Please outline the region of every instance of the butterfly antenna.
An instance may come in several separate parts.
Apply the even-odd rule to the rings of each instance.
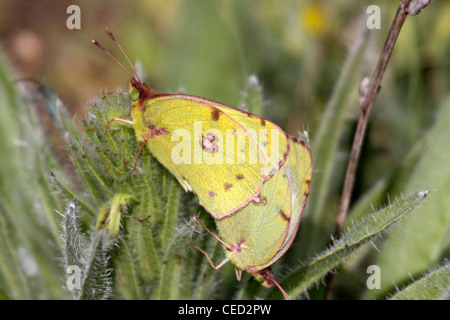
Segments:
[[[105,31],[108,35],[110,37],[120,50],[121,52],[128,62],[136,76],[137,80],[138,79],[140,83],[141,81],[133,65],[118,42],[115,38],[111,31],[106,27],[105,26]]]
[[[92,40],[91,42],[98,47],[103,51],[112,59],[124,70],[125,70],[132,79],[136,81],[136,79],[121,63],[108,51],[97,41],[96,40]]]

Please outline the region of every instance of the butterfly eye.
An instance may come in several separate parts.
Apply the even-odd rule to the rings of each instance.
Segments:
[[[137,101],[139,98],[139,90],[135,88],[133,88],[130,93],[130,98],[131,96],[132,101]]]

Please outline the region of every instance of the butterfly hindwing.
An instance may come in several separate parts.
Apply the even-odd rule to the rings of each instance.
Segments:
[[[289,221],[284,214],[289,214],[291,194],[287,180],[287,176],[283,167],[268,181],[264,185],[257,202],[251,202],[245,207],[232,215],[216,221],[216,224],[219,231],[219,235],[223,241],[230,245],[238,246],[239,250],[227,251],[227,257],[239,268],[245,270],[247,266],[265,266],[277,252],[279,247],[283,244],[288,228]]]
[[[290,153],[283,167],[268,181],[264,185],[261,191],[258,203],[251,203],[231,216],[216,221],[220,236],[227,244],[238,247],[238,250],[227,251],[227,257],[240,269],[262,270],[268,267],[281,257],[290,246],[296,234],[309,190],[309,186],[311,182],[312,166],[311,156],[308,148],[302,140],[295,138],[290,138]]]
[[[312,177],[313,164],[310,150],[303,140],[294,137],[290,137],[290,154],[285,164],[285,168],[289,183],[290,183],[291,197],[291,210],[289,218],[290,222],[286,236],[276,255],[273,257],[273,261],[278,260],[289,248],[295,238],[309,193]]]

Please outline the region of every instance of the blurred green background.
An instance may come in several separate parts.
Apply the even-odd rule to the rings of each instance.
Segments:
[[[86,111],[86,102],[99,94],[100,90],[126,87],[127,75],[97,48],[90,43],[91,39],[98,40],[124,63],[119,52],[103,31],[105,25],[112,30],[132,61],[141,63],[147,79],[157,92],[176,92],[180,90],[231,105],[238,105],[240,94],[250,74],[256,74],[262,83],[265,94],[267,116],[277,122],[291,134],[304,128],[309,130],[312,139],[349,49],[357,39],[368,17],[365,11],[368,5],[375,4],[381,8],[381,29],[369,31],[372,40],[362,72],[371,75],[397,6],[397,1],[360,1],[356,3],[348,1],[204,1],[200,0],[136,1],[130,3],[123,1],[1,1],[0,3],[0,37],[17,79],[30,78],[40,81],[57,92],[78,120]],[[449,2],[437,1],[427,8],[427,13],[407,20],[397,45],[383,83],[383,95],[378,96],[369,134],[372,149],[379,152],[378,164],[383,166],[402,157],[432,120],[434,110],[448,90],[449,64],[447,60],[450,40]],[[65,23],[69,16],[65,11],[70,4],[77,4],[81,10],[81,30],[68,30]],[[369,181],[361,181],[364,187],[373,183],[368,175]],[[353,117],[359,109],[355,105]]]
[[[129,3],[122,1],[0,1],[0,37],[17,79],[32,78],[53,89],[68,106],[74,116],[80,118],[86,111],[86,102],[99,94],[100,90],[126,87],[127,74],[89,42],[96,38],[121,61],[125,62],[117,49],[103,31],[105,25],[112,30],[132,61],[141,63],[147,79],[157,92],[176,92],[180,90],[231,105],[238,105],[240,93],[251,73],[258,76],[265,92],[267,115],[292,134],[304,128],[310,131],[312,139],[349,49],[357,39],[368,17],[365,11],[368,5],[375,4],[381,8],[381,29],[368,32],[372,40],[362,71],[368,74],[372,72],[397,6],[397,1],[362,1],[355,3],[348,1],[204,1],[200,0],[136,1]],[[427,8],[427,14],[408,19],[404,27],[383,83],[383,94],[378,97],[369,136],[376,151],[389,151],[382,160],[389,162],[404,154],[432,119],[434,109],[448,90],[448,44],[450,40],[449,4],[445,1],[437,1]],[[81,30],[68,30],[65,23],[69,16],[65,9],[71,4],[77,4],[81,10]],[[405,90],[413,85],[416,90]]]
[[[0,0],[0,36],[2,47],[14,80],[33,79],[52,89],[64,102],[73,118],[79,123],[86,116],[88,103],[103,90],[112,91],[119,87],[125,88],[129,76],[90,42],[95,38],[121,61],[126,62],[103,30],[106,26],[112,31],[133,63],[140,62],[147,82],[159,93],[184,92],[214,100],[233,106],[239,106],[248,77],[253,74],[258,77],[264,91],[264,115],[293,135],[308,129],[314,154],[314,143],[347,56],[365,31],[364,38],[368,40],[361,63],[354,72],[358,79],[373,72],[399,1],[385,0],[361,1],[229,0],[101,1],[61,1],[39,0],[14,1]],[[450,2],[436,0],[418,16],[408,17],[398,40],[375,102],[364,144],[353,197],[354,205],[372,190],[383,177],[409,174],[399,169],[415,146],[419,155],[422,149],[416,143],[433,124],[450,87]],[[350,95],[344,123],[346,128],[340,133],[338,150],[333,159],[333,173],[327,188],[327,201],[319,215],[325,227],[316,246],[298,250],[291,260],[305,259],[325,246],[336,215],[349,151],[359,111],[356,85]],[[375,209],[388,202],[388,196],[399,196],[405,189],[405,185],[392,178],[383,188],[382,196],[370,198]],[[366,30],[367,6],[376,4],[381,8],[381,30]],[[70,30],[65,26],[69,15],[66,10],[73,3],[81,8],[81,30]],[[450,137],[441,136],[443,145],[437,146],[444,151],[450,149]],[[440,161],[434,166],[428,164],[430,170],[437,172],[450,164]],[[448,229],[443,248],[449,244],[448,213],[441,222]],[[419,182],[408,187],[412,191],[430,187]],[[319,178],[323,168],[315,166],[315,176]],[[300,244],[305,226],[301,225],[298,240]],[[437,256],[446,256],[448,252],[440,250]],[[343,297],[355,297],[350,293],[344,293]]]

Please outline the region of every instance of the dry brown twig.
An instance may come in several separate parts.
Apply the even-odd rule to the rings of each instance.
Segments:
[[[350,202],[355,179],[356,171],[360,155],[363,140],[374,99],[380,88],[380,84],[394,46],[407,15],[415,15],[421,12],[432,0],[401,0],[392,24],[386,41],[371,80],[367,77],[363,78],[359,87],[361,113],[360,114],[352,146],[349,162],[346,173],[339,211],[337,217],[334,238],[336,239],[340,238]],[[327,279],[327,289],[325,294],[325,298],[330,298],[332,285],[335,277],[335,273],[330,273]]]
[[[343,192],[342,193],[341,202],[337,219],[335,236],[339,237],[345,220],[349,205],[355,178],[356,169],[360,154],[362,143],[370,113],[375,97],[379,90],[381,81],[394,46],[407,15],[415,15],[421,12],[425,6],[429,4],[432,0],[402,0],[399,6],[380,57],[371,81],[366,77],[362,80],[359,88],[361,112],[354,138],[350,157],[345,179]]]

